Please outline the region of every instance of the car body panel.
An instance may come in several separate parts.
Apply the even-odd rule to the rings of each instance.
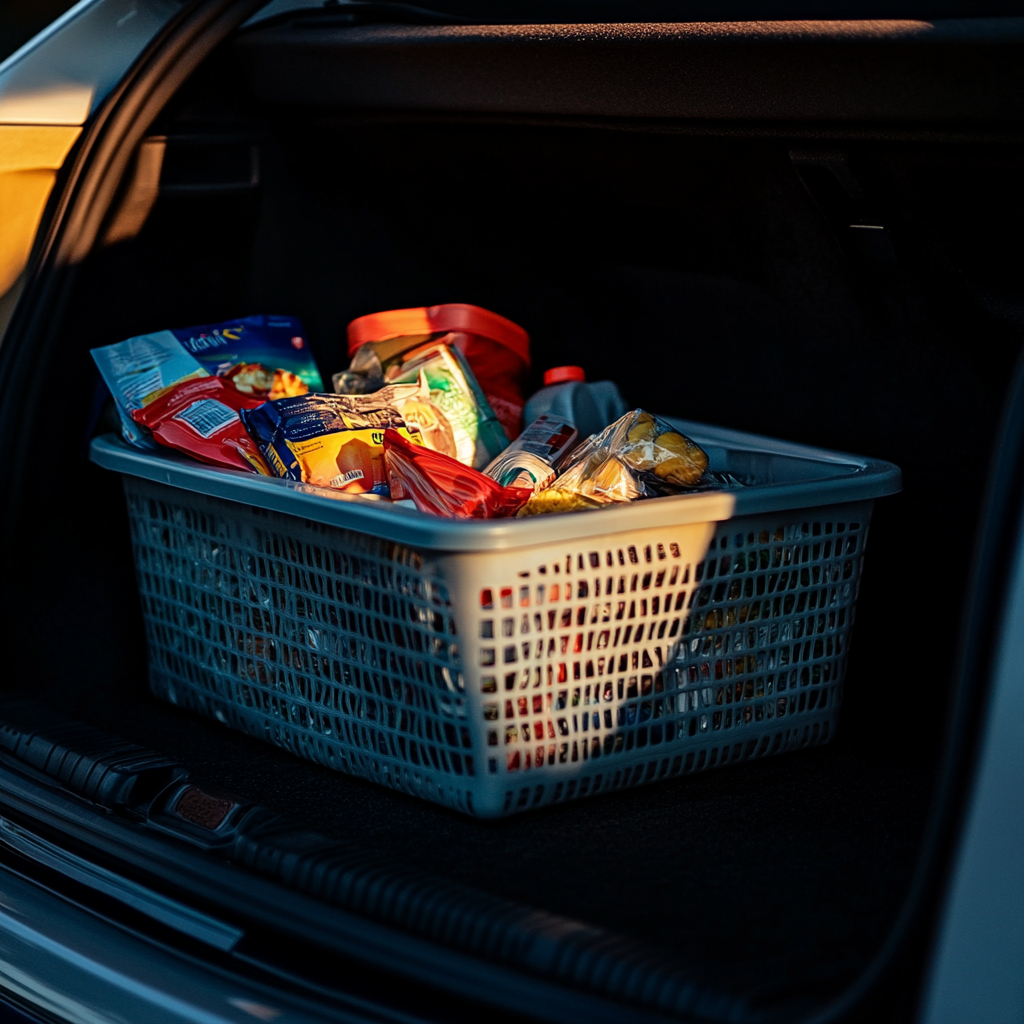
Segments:
[[[181,7],[173,0],[84,0],[0,64],[0,336],[9,319],[43,214],[60,169],[89,118],[160,29]]]

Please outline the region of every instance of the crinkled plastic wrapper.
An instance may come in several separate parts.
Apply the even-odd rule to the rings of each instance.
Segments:
[[[419,510],[446,517],[484,519],[514,516],[533,492],[529,489],[502,486],[491,478],[441,453],[411,443],[395,430],[386,430],[384,437],[385,462],[393,500],[411,499]]]
[[[241,394],[262,401],[322,390],[322,382],[298,319],[291,317],[255,316],[223,323],[155,332],[92,350],[93,358],[116,403],[125,439],[137,447],[153,449],[153,440],[133,411],[146,407],[179,382],[215,375],[229,379]]]
[[[536,420],[500,455],[483,472],[503,486],[524,487],[534,492],[541,491],[551,485],[557,476],[557,469],[569,457],[576,446],[577,431],[570,422],[544,414]]]
[[[377,393],[376,389],[384,385],[417,384],[419,389],[413,397],[402,400],[398,406],[407,423],[420,431],[425,446],[481,470],[508,446],[508,437],[479,386],[466,359],[457,349],[439,340],[412,346],[407,339],[394,339],[389,342],[364,345],[356,352],[349,370],[334,375],[333,382],[337,393],[351,395]],[[407,348],[388,355],[391,349],[406,340]]]
[[[594,435],[574,450],[557,479],[547,488],[534,495],[518,514],[524,516],[587,510],[613,503],[619,503],[695,489],[701,485],[708,467],[708,456],[697,444],[661,419],[639,409],[624,415],[598,435]]]
[[[203,462],[238,469],[254,470],[264,475],[270,475],[256,444],[249,435],[240,418],[240,411],[257,407],[262,401],[242,394],[233,384],[221,377],[210,376],[181,382],[169,388],[146,406],[132,412],[133,421],[148,428],[159,443],[184,452]]]
[[[394,404],[417,390],[416,384],[398,387],[386,387],[371,395],[355,396],[313,394],[267,402],[253,410],[242,414],[244,423],[270,468],[271,475],[354,493],[372,493],[387,497],[389,490],[383,459],[384,432],[391,428],[409,440],[410,432]]]
[[[462,302],[441,305],[382,311],[361,316],[348,325],[349,356],[354,358],[347,372],[335,375],[335,392],[347,394],[368,393],[387,381],[394,379],[394,364],[403,362],[405,353],[426,344],[440,343],[458,350],[465,359],[478,386],[509,440],[515,439],[521,431],[524,401],[522,389],[530,361],[530,338],[521,326],[489,310]]]

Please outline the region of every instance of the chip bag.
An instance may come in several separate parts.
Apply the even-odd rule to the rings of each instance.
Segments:
[[[311,389],[322,390],[322,382],[298,319],[292,317],[254,316],[217,324],[161,331],[92,350],[93,358],[116,403],[124,438],[136,447],[153,448],[153,441],[132,414],[160,396],[167,389],[182,381],[214,375],[229,377],[241,393],[261,400],[302,394]]]
[[[204,462],[229,468],[254,470],[264,475],[270,475],[262,456],[241,421],[238,411],[257,407],[262,401],[244,395],[229,381],[220,377],[208,376],[179,382],[144,407],[133,411],[132,415],[135,422],[148,428],[159,443],[184,452]]]
[[[524,516],[586,510],[609,504],[668,494],[698,487],[704,481],[709,457],[697,444],[664,421],[640,409],[627,414],[576,448],[557,479],[547,488],[535,494],[518,514]]]
[[[166,388],[181,381],[209,377],[209,372],[181,344],[168,330],[155,334],[135,337],[119,343],[92,350],[91,354],[115,402],[125,440],[136,446],[151,449],[156,447],[148,432],[133,420],[133,413]]]
[[[402,338],[363,346],[357,350],[349,370],[333,376],[335,392],[346,394],[367,394],[386,384],[420,384],[420,393],[399,407],[406,421],[419,427],[426,446],[456,459],[466,465],[482,469],[508,446],[508,436],[492,410],[464,355],[444,340],[421,341]]]
[[[484,519],[514,516],[533,492],[530,488],[504,487],[491,478],[439,452],[411,443],[398,431],[389,428],[383,435],[384,459],[389,481],[391,496],[394,500],[411,499],[419,510],[447,517]]]
[[[390,428],[408,440],[410,433],[394,402],[417,392],[417,385],[384,388],[372,395],[356,396],[313,394],[267,402],[241,414],[246,428],[264,457],[272,475],[349,492],[389,496],[388,482],[383,462],[384,431]]]
[[[353,360],[342,386],[334,388],[339,393],[366,393],[383,383],[373,384],[373,376],[385,374],[396,355],[427,342],[440,342],[454,347],[464,356],[478,385],[509,439],[515,439],[521,431],[524,402],[522,388],[530,362],[530,342],[528,333],[517,324],[487,309],[464,303],[448,304],[383,311],[359,317],[348,325],[348,351]],[[358,357],[359,350],[369,343],[378,363],[375,370],[370,359]]]

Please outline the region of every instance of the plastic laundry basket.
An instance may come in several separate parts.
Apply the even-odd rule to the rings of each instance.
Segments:
[[[169,452],[143,453],[108,435],[92,442],[92,460],[123,474],[148,643],[151,687],[156,695],[331,767],[482,817],[491,817],[827,741],[835,728],[873,499],[900,490],[900,471],[890,464],[672,420],[709,451],[712,468],[755,480],[749,487],[664,498],[570,515],[486,522],[446,520],[365,498],[204,466]]]

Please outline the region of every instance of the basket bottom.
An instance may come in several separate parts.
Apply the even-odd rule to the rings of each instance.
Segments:
[[[834,736],[839,716],[839,701],[818,713],[804,713],[791,724],[783,719],[754,722],[723,732],[699,733],[685,742],[638,747],[609,757],[567,762],[564,779],[550,772],[544,780],[524,785],[508,785],[508,776],[473,778],[470,785],[459,786],[457,781],[366,750],[354,749],[282,719],[270,720],[263,714],[212,697],[194,684],[168,674],[161,666],[151,665],[150,688],[156,697],[322,765],[479,818],[493,818],[594,795],[613,792],[684,775],[825,744]]]

